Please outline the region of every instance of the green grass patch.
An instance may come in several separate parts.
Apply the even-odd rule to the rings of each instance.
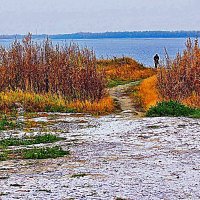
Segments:
[[[176,101],[164,101],[157,104],[157,105],[152,107],[147,111],[146,116],[149,117],[160,117],[164,116],[175,117],[182,116],[189,117],[200,118],[200,109],[196,109],[189,107],[186,106]]]
[[[0,119],[0,130],[4,130],[13,129],[19,126],[18,125],[15,121],[13,121],[8,119],[6,115],[4,116]]]
[[[195,109],[192,115],[190,116],[193,118],[200,118],[200,109]]]
[[[63,157],[70,154],[70,153],[68,150],[66,151],[61,148],[62,147],[56,146],[54,147],[35,147],[31,149],[27,149],[11,150],[4,150],[4,152],[0,152],[0,161],[10,160],[17,159],[43,159],[52,158]]]
[[[108,88],[112,88],[120,85],[130,84],[128,83],[134,82],[130,80],[126,81],[128,80],[110,80],[107,85]]]
[[[9,146],[13,146],[28,145],[44,143],[51,143],[56,142],[64,139],[56,136],[57,135],[46,134],[44,135],[40,135],[33,137],[21,138],[23,139],[17,138],[10,138],[2,140],[0,140],[0,146],[6,147]]]
[[[27,149],[22,150],[21,154],[22,156],[22,158],[27,159],[44,159],[51,158],[64,157],[65,155],[69,155],[69,151],[64,151],[61,147],[55,146],[57,147],[51,147],[39,148]]]
[[[0,161],[4,161],[8,159],[8,154],[5,152],[0,152]]]

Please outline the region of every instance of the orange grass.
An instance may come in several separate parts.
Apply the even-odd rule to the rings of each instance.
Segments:
[[[93,102],[85,101],[86,102],[77,101],[69,103],[69,107],[72,108],[77,108],[75,109],[79,112],[84,112],[96,114],[108,114],[113,112],[115,108],[113,100],[111,97],[104,97],[104,98],[97,102]]]
[[[157,85],[159,84],[157,79],[156,75],[153,76],[144,80],[141,84],[138,89],[140,101],[141,106],[146,110],[148,110],[151,106],[155,106],[156,104],[164,99],[159,92]],[[183,100],[179,101],[185,105],[195,108],[200,108],[200,96],[193,92],[191,95],[186,98],[182,99]]]
[[[114,104],[113,100],[109,97],[105,97],[98,101],[95,101],[91,102],[86,100],[86,101],[75,100],[70,102],[60,96],[48,94],[37,94],[32,92],[14,91],[9,91],[7,92],[1,92],[0,95],[0,110],[5,112],[7,113],[11,112],[14,108],[17,108],[15,104],[21,104],[26,111],[32,112],[36,112],[45,111],[49,108],[53,111],[70,112],[72,111],[89,113],[97,115],[100,114],[107,114],[113,112],[114,108]]]
[[[139,95],[141,101],[142,107],[146,110],[148,110],[150,107],[155,105],[161,100],[159,96],[159,92],[157,88],[157,79],[156,75],[153,76],[148,78],[144,80],[143,80],[138,89]]]
[[[105,70],[106,76],[108,80],[117,80],[130,81],[134,81],[146,78],[155,74],[156,73],[155,69],[149,68],[145,68],[145,67],[134,60],[130,58],[124,57],[122,58],[117,58],[110,60],[102,60],[98,61],[98,65],[103,67]]]
[[[200,108],[200,96],[195,93],[192,93],[190,96],[182,100],[182,103],[191,107],[196,108]]]

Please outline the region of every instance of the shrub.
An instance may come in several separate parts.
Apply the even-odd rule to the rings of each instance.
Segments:
[[[158,80],[157,85],[159,92],[164,99],[167,100],[184,101],[184,99],[188,99],[188,102],[191,96],[195,96],[196,102],[199,104],[195,106],[198,107],[200,103],[200,49],[198,43],[198,39],[195,40],[194,45],[190,39],[188,39],[186,45],[186,50],[184,50],[183,54],[177,54],[176,58],[173,60],[169,60],[171,59],[167,58],[166,65],[165,67],[160,69],[157,76]],[[193,101],[192,105],[195,102]]]
[[[157,102],[162,101],[169,101],[171,100],[180,102],[185,105],[195,108],[200,108],[200,49],[198,44],[198,40],[195,40],[194,45],[190,39],[188,39],[186,45],[186,50],[184,50],[183,55],[178,54],[174,60],[170,60],[167,55],[166,65],[158,70],[157,76],[154,76],[144,80],[139,88],[139,95],[141,99],[141,103],[144,109],[148,109],[151,106],[155,106]]]
[[[152,107],[147,111],[146,116],[151,117],[171,116],[191,116],[198,112],[197,111],[197,110],[186,106],[178,102],[174,101],[164,101],[157,104],[157,105]]]
[[[41,43],[41,44],[33,42],[30,34],[20,42],[16,40],[8,50],[3,47],[0,47],[0,92],[10,90],[15,91],[19,90],[27,92],[33,92],[38,94],[42,94],[46,93],[61,96],[68,100],[79,100],[86,101],[84,100],[95,101],[99,100],[104,97],[105,81],[105,75],[103,69],[97,69],[97,64],[94,52],[86,48],[80,49],[78,45],[72,44],[67,47],[66,45],[62,46],[57,45],[54,47],[52,43],[48,38]]]

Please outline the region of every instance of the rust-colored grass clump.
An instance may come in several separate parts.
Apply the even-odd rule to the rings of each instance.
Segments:
[[[83,102],[78,100],[74,102],[70,102],[68,106],[71,108],[77,108],[75,109],[79,112],[91,113],[96,115],[103,114],[108,114],[113,112],[115,108],[114,105],[113,99],[110,97],[108,96],[103,98],[99,101],[93,101],[95,102],[85,101]]]
[[[102,60],[98,61],[98,65],[103,67],[105,70],[106,76],[108,80],[115,80],[130,81],[134,81],[146,78],[151,76],[155,74],[155,69],[149,68],[145,68],[145,67],[134,60],[130,58],[124,57],[122,58],[117,58],[109,60]]]

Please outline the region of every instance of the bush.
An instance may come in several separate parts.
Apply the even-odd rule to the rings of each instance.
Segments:
[[[14,41],[10,48],[6,49],[0,45],[0,92],[9,90],[14,91],[18,91],[18,90],[40,94],[51,94],[63,97],[70,101],[75,100],[87,100],[92,101],[99,100],[104,96],[105,90],[105,74],[103,69],[97,69],[97,61],[94,52],[86,48],[81,48],[75,44],[71,44],[70,46],[65,45],[61,46],[57,45],[54,47],[52,43],[48,38],[41,43],[33,42],[30,34],[21,41]]]
[[[157,104],[157,105],[152,107],[147,111],[146,116],[149,117],[153,117],[170,116],[177,116],[175,117],[182,116],[189,116],[198,115],[199,111],[199,109],[196,109],[188,107],[176,101],[164,101]]]
[[[165,67],[160,69],[158,72],[158,77],[157,75],[158,80],[157,85],[159,92],[161,95],[165,100],[173,100],[181,102],[185,99],[187,99],[191,97],[191,96],[195,96],[195,100],[198,104],[194,104],[193,100],[191,104],[197,107],[198,107],[200,101],[200,49],[198,43],[198,39],[195,40],[194,45],[190,39],[188,39],[186,45],[186,50],[184,50],[183,54],[177,54],[176,58],[173,60],[169,60],[171,59],[167,58],[166,65]]]

